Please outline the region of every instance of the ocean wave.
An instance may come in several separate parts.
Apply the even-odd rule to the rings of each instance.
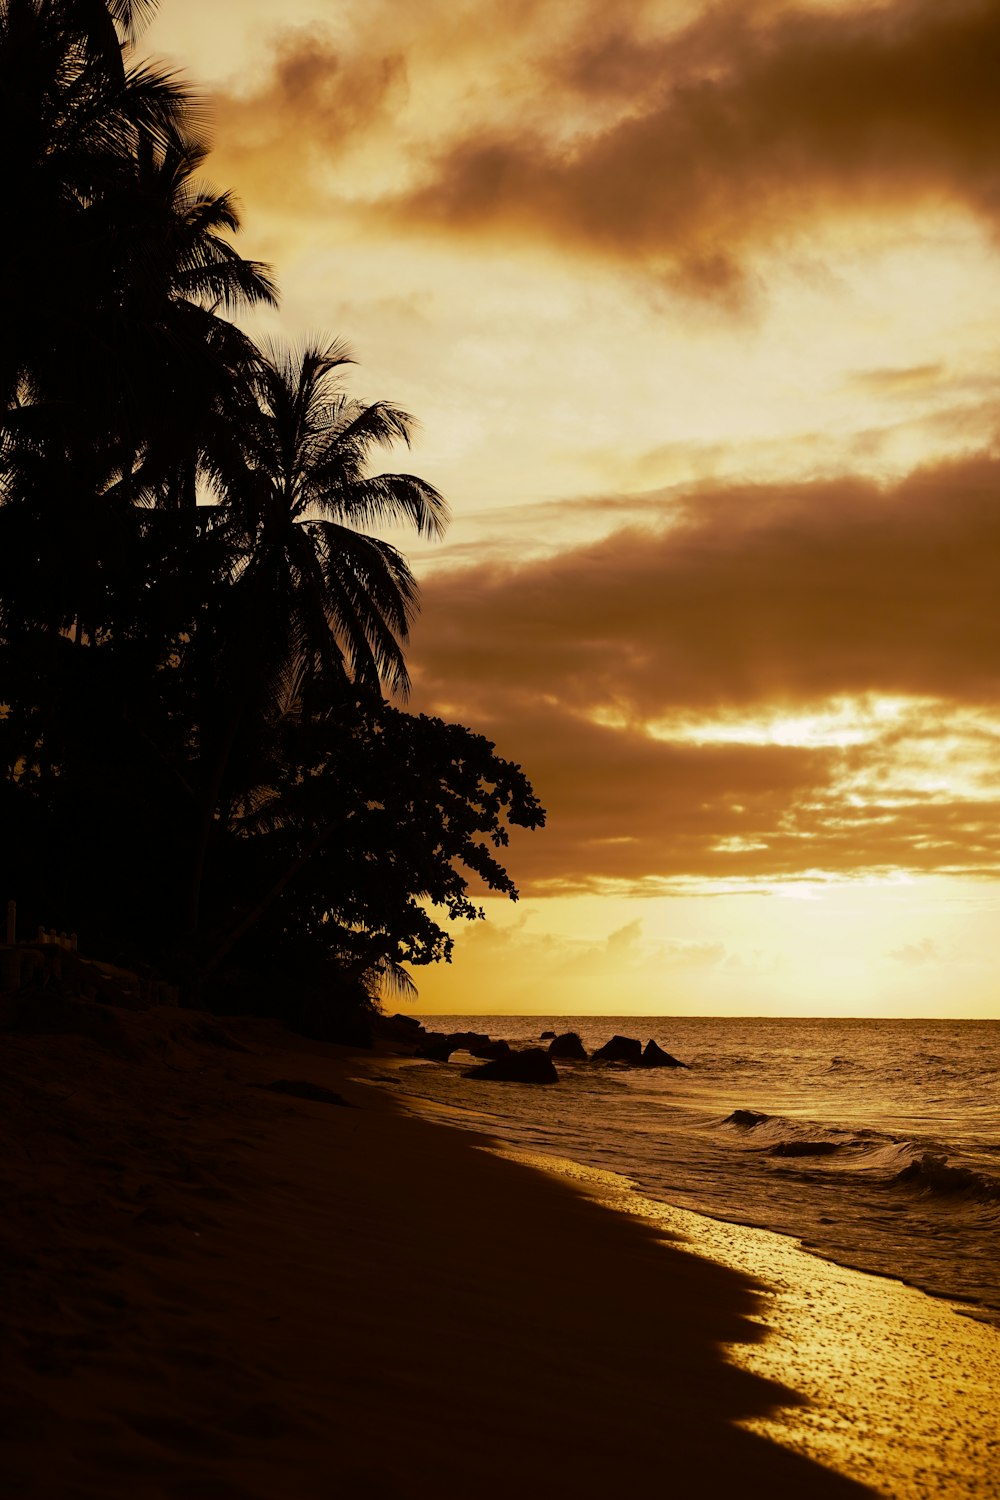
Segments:
[[[868,1132],[859,1132],[806,1120],[798,1120],[748,1109],[741,1108],[733,1111],[719,1123],[737,1128],[748,1146],[772,1156],[789,1157],[829,1155],[850,1146],[865,1145],[869,1136]]]
[[[959,1198],[987,1204],[1000,1204],[1000,1179],[962,1166],[951,1166],[944,1155],[925,1152],[894,1175],[889,1182],[892,1187],[902,1186],[915,1190],[925,1197]]]
[[[837,1158],[829,1163],[840,1171],[863,1172],[882,1179],[894,1177],[921,1153],[926,1151],[926,1146],[863,1127],[850,1128],[804,1119],[796,1119],[740,1107],[714,1124],[733,1128],[740,1149],[772,1158]]]
[[[474,1024],[494,1037],[535,1042],[541,1029],[577,1030],[589,1051],[613,1034],[654,1034],[675,1054],[699,1065],[697,1071],[668,1079],[613,1070],[565,1069],[559,1089],[494,1099],[455,1068],[436,1067],[411,1075],[414,1092],[462,1111],[455,1119],[532,1151],[547,1151],[627,1175],[652,1196],[718,1219],[758,1224],[798,1238],[839,1263],[892,1274],[936,1294],[974,1301],[1000,1324],[1000,1129],[995,1104],[1000,1086],[1000,1023],[859,1023],[617,1017],[482,1017]],[[449,1017],[424,1024],[446,1032],[459,1023]]]

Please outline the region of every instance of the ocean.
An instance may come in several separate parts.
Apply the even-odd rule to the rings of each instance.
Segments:
[[[617,1034],[656,1042],[688,1068],[651,1070],[559,1060],[560,1083],[546,1087],[468,1079],[462,1074],[475,1060],[456,1052],[448,1063],[407,1060],[390,1076],[406,1093],[452,1111],[451,1121],[523,1148],[624,1175],[645,1195],[706,1216],[792,1235],[813,1253],[844,1265],[897,1278],[930,1294],[960,1301],[969,1315],[1000,1327],[1000,1021],[849,1020],[772,1018],[421,1016],[428,1031],[477,1030],[516,1046],[539,1045],[542,1031],[577,1031],[589,1053]]]

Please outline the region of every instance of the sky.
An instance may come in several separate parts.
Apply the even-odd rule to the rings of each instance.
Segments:
[[[420,1013],[1000,1016],[1000,357],[1000,95],[1000,0],[784,3],[780,0],[507,0],[165,0],[140,49],[179,68],[202,89],[215,143],[209,175],[242,201],[241,252],[274,265],[283,296],[275,326],[291,341],[319,331],[347,339],[357,356],[350,393],[395,401],[420,420],[412,453],[387,460],[438,485],[454,513],[443,545],[400,539],[421,581],[423,609],[411,636],[412,709],[470,724],[526,769],[549,814],[545,831],[512,838],[509,863],[521,900],[485,899],[486,921],[457,930],[454,963],[417,971]]]

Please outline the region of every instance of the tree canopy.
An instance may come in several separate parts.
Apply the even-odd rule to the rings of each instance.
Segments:
[[[479,916],[471,886],[517,898],[501,858],[510,824],[535,829],[545,816],[523,771],[467,727],[402,711],[409,684],[405,653],[419,592],[405,556],[378,533],[387,521],[439,537],[448,519],[444,498],[417,476],[374,468],[379,450],[409,443],[413,420],[390,402],[360,403],[346,391],[347,346],[320,340],[298,350],[254,342],[235,317],[278,296],[270,269],[235,249],[240,219],[232,196],[199,180],[207,150],[198,100],[181,80],[134,59],[135,38],[154,6],[134,0],[0,0],[0,146],[13,218],[0,244],[4,308],[0,448],[0,897],[17,899],[23,920],[78,930],[91,950],[126,963],[150,963],[207,998],[249,974],[287,973],[315,991],[408,981],[404,967],[450,958],[452,939],[439,920]]]

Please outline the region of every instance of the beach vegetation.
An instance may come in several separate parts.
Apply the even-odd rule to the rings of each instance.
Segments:
[[[479,915],[472,889],[517,896],[501,858],[509,825],[537,828],[545,817],[524,772],[469,728],[403,710],[409,685],[406,651],[419,593],[406,556],[380,533],[402,524],[423,538],[442,535],[448,508],[435,487],[407,472],[379,472],[377,453],[410,443],[413,420],[392,403],[354,401],[347,392],[348,347],[322,338],[297,349],[253,339],[237,318],[278,301],[271,268],[238,253],[235,199],[200,179],[208,148],[199,99],[181,79],[134,59],[135,38],[154,6],[118,0],[0,0],[0,148],[15,219],[0,244],[6,320],[0,363],[0,825],[3,829],[2,893],[19,902],[23,916],[78,931],[84,944],[119,963],[155,966],[202,1003],[304,1006],[368,1004],[380,985],[411,986],[409,967],[450,958],[452,940],[442,921]]]

